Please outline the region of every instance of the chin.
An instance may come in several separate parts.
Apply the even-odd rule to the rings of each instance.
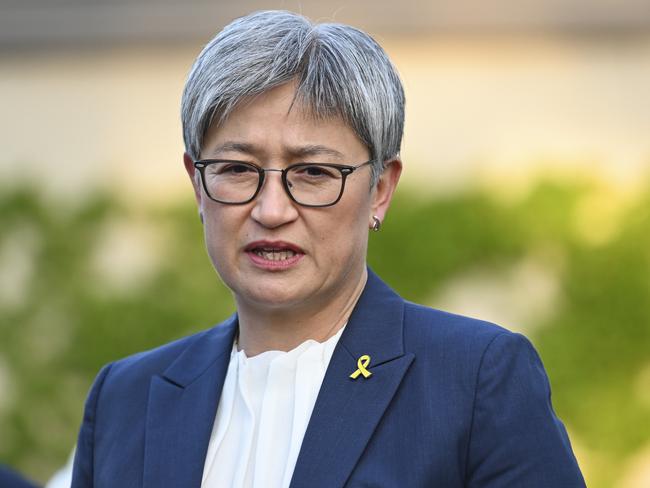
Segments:
[[[256,293],[245,292],[243,293],[235,293],[237,297],[243,301],[260,308],[264,308],[270,310],[280,310],[290,308],[294,309],[304,303],[306,297],[302,294],[295,294],[287,293],[287,290],[278,290],[276,291],[267,289],[262,292]]]
[[[307,287],[300,280],[295,277],[283,276],[283,273],[270,273],[260,276],[247,276],[243,279],[228,280],[224,279],[224,283],[231,289],[237,300],[246,303],[259,307],[262,306],[268,308],[280,308],[298,305],[304,302],[307,297],[306,291]]]

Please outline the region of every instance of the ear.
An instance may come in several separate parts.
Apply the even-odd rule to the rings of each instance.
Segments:
[[[199,212],[201,212],[201,205],[202,193],[199,179],[200,177],[197,173],[195,166],[194,168],[193,160],[187,152],[184,152],[183,157],[184,166],[187,173],[191,181],[194,191],[196,200],[199,207]]]
[[[376,216],[383,222],[399,180],[402,170],[402,163],[399,157],[386,162],[382,173],[373,191],[371,206],[371,214],[368,218],[371,220],[373,216]]]

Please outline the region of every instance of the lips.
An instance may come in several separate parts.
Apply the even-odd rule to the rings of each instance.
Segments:
[[[275,264],[290,263],[295,261],[297,257],[304,255],[304,251],[299,247],[291,243],[280,241],[255,241],[246,246],[244,251],[257,258],[255,261],[263,260],[267,262]]]

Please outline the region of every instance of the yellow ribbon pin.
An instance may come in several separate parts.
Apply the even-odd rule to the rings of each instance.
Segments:
[[[364,355],[358,358],[357,365],[358,369],[351,374],[349,378],[355,379],[361,374],[366,378],[370,377],[373,374],[365,368],[369,365],[371,359],[369,355]]]

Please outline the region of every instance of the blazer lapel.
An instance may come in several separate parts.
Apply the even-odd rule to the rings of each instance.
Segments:
[[[369,270],[368,282],[351,316],[331,359],[304,437],[300,453],[292,476],[291,488],[314,487],[334,488],[343,486],[357,462],[414,358],[413,354],[405,354],[403,348],[403,300]],[[373,374],[367,378],[359,375],[355,380],[349,377],[357,368],[359,358],[364,355],[370,356],[370,362],[366,368]]]
[[[151,379],[146,425],[143,483],[144,488],[184,487],[200,488],[204,462],[218,404],[229,362],[237,321],[234,315],[227,321],[208,331],[180,355],[161,376],[155,376]]]

